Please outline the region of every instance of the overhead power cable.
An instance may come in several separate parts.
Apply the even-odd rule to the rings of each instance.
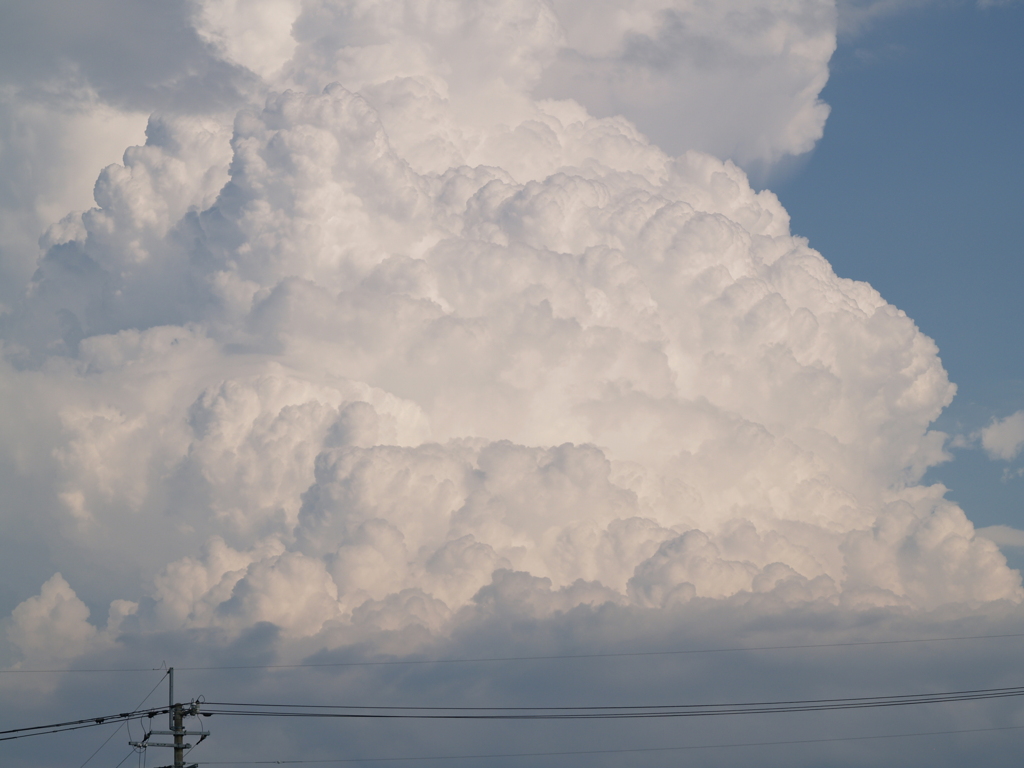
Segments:
[[[263,717],[284,717],[372,719],[489,720],[549,720],[669,718],[794,712],[827,711],[986,700],[1024,696],[1024,686],[934,693],[892,695],[887,696],[713,704],[685,704],[617,706],[545,707],[375,707],[348,705],[296,705],[207,702],[203,710],[206,715]]]
[[[38,669],[6,669],[0,670],[0,674],[34,674],[39,673],[52,674],[75,673],[137,673],[158,671],[159,672],[166,672],[166,667],[146,667],[144,668],[60,668]]]
[[[430,756],[376,757],[322,759],[219,761],[204,761],[202,765],[271,765],[332,764],[380,762],[399,762],[512,758],[587,756],[595,755],[651,753],[750,747],[765,747],[863,741],[888,739],[984,733],[1024,729],[1024,725],[1000,727],[950,730],[859,736],[771,741],[724,743],[660,747],[607,749],[489,754]]]
[[[640,657],[795,650],[804,650],[869,646],[888,646],[921,643],[939,643],[982,640],[1024,638],[1024,633],[1006,633],[1001,634],[863,641],[715,648],[680,649],[656,651],[633,651],[467,658],[417,659],[391,659],[370,661],[314,662],[287,664],[247,664],[231,665],[175,666],[177,671],[215,671],[379,666],[406,665],[453,664],[612,658],[623,657]],[[167,670],[165,666],[160,667],[38,669],[12,669],[0,670],[0,674],[61,673],[136,673]]]
[[[372,719],[543,720],[667,718],[842,710],[987,700],[1024,696],[1024,686],[931,693],[824,699],[767,701],[715,704],[711,703],[690,704],[557,707],[404,707],[341,705],[296,705],[207,702],[203,708],[203,716],[282,717]],[[170,710],[166,707],[103,716],[0,731],[0,742],[46,734],[58,733],[154,717]]]
[[[39,735],[63,732],[126,722],[132,720],[168,713],[168,707],[158,709],[150,709],[118,714],[43,725],[4,730],[0,731],[0,741],[5,741]]]
[[[880,701],[893,700],[914,700],[933,697],[956,697],[979,696],[986,698],[998,698],[1004,695],[1024,696],[1024,686],[915,694],[900,694],[866,697],[847,697],[824,699],[759,701],[755,702],[711,704],[707,703],[687,704],[568,706],[530,706],[524,707],[502,706],[409,706],[383,705],[299,704],[226,702],[204,701],[204,712],[210,712],[210,706],[294,709],[433,711],[499,711],[512,712],[581,711],[585,710],[604,711],[757,706],[818,704]]]
[[[351,705],[296,705],[207,702],[203,709],[205,716],[289,717],[371,719],[541,720],[694,717],[789,712],[826,711],[986,700],[1024,696],[1024,686],[933,693],[824,699],[751,702],[716,704],[690,704],[569,707],[381,707]],[[0,741],[4,741],[120,723],[168,713],[168,708],[164,707],[0,731]]]

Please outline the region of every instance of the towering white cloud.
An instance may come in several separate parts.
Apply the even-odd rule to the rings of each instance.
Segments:
[[[31,492],[11,497],[7,510],[40,537],[59,538],[60,572],[11,614],[7,635],[18,650],[56,632],[84,652],[112,639],[88,622],[74,573],[93,601],[115,601],[110,626],[128,632],[211,628],[234,637],[266,621],[304,649],[341,646],[368,631],[417,628],[442,636],[474,617],[515,604],[540,617],[586,604],[665,609],[699,598],[812,605],[930,607],[1022,598],[1020,577],[939,488],[918,485],[926,469],[944,459],[943,436],[928,427],[954,394],[931,341],[868,285],[836,277],[825,259],[789,230],[788,216],[771,192],[755,192],[738,166],[693,149],[674,156],[675,142],[768,161],[812,146],[826,112],[817,100],[834,40],[834,9],[825,2],[577,4],[536,0],[268,2],[195,2],[187,15],[210,52],[261,77],[260,96],[232,113],[169,108],[149,119],[145,142],[99,173],[94,208],[50,228],[34,275],[3,319],[3,470]],[[673,138],[654,144],[625,116],[593,116],[621,110]],[[156,535],[162,543],[157,558],[133,546]],[[85,577],[101,562],[116,562],[98,584]],[[663,124],[649,122],[671,101],[680,111]]]
[[[71,211],[79,212],[93,205],[92,189],[99,169],[121,161],[125,147],[142,142],[147,118],[155,109],[195,114],[236,110],[242,102],[241,94],[257,86],[254,74],[215,55],[188,21],[187,3],[143,1],[129,5],[110,0],[84,0],[71,6],[56,0],[40,0],[30,3],[3,3],[4,23],[0,29],[0,305],[11,306],[34,270],[40,234]]]
[[[830,0],[764,3],[732,2],[701,3],[636,0],[629,2],[558,0],[554,5],[566,31],[566,43],[542,79],[541,92],[576,98],[597,115],[625,114],[661,147],[674,154],[693,148],[748,164],[771,164],[782,157],[807,152],[821,136],[829,108],[817,98],[828,77],[827,64],[835,47],[836,7]],[[760,127],[754,133],[748,128],[753,121]]]

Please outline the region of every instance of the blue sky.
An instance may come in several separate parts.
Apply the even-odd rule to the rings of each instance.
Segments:
[[[822,140],[801,166],[770,185],[791,214],[793,231],[806,236],[842,276],[868,281],[935,340],[958,394],[935,426],[952,435],[967,435],[1024,407],[1024,301],[1024,141],[1024,4],[982,8],[966,3],[934,3],[879,19],[857,35],[841,37],[822,96],[832,107]],[[931,469],[925,480],[944,483],[978,526],[1001,524],[1024,528],[1024,477],[1012,472],[1023,464],[991,461],[981,449],[953,449],[955,460]]]

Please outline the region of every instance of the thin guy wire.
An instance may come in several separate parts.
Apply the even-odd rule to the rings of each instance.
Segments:
[[[79,768],[84,768],[106,745],[111,739],[125,727],[125,722],[122,722],[102,743],[82,764]]]
[[[104,741],[79,768],[84,768],[113,737],[124,728],[128,721],[124,720],[118,728],[107,737]],[[132,713],[137,712],[142,706],[157,689],[162,682],[167,673],[165,672],[146,696],[139,703],[132,711]]]

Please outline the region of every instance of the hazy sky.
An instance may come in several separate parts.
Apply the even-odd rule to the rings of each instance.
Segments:
[[[0,720],[10,728],[109,714],[166,700],[157,667],[176,666],[178,698],[244,703],[491,707],[699,704],[879,696],[1015,686],[1022,613],[1024,390],[1019,354],[1021,106],[1021,4],[805,0],[199,0],[90,3],[4,3],[0,34]],[[213,736],[189,758],[214,762],[466,756],[470,765],[1016,765],[1024,712],[1012,698],[885,709],[610,721],[431,721],[208,718]],[[5,766],[133,763],[131,726],[0,742]]]

